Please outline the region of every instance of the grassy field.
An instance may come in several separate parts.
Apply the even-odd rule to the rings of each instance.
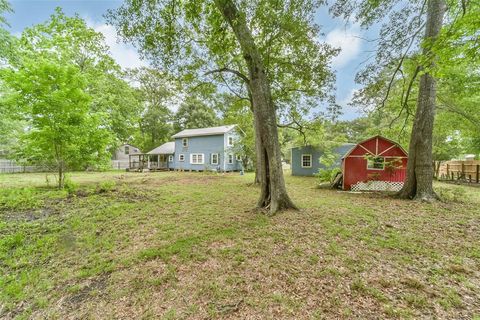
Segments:
[[[253,175],[219,175],[196,173],[130,173],[108,172],[72,174],[69,191],[55,191],[53,177],[46,179],[45,174],[0,175],[0,318],[67,319],[342,319],[409,318],[480,319],[480,188],[437,184],[437,190],[450,201],[431,204],[399,200],[376,194],[356,194],[318,189],[313,178],[287,177],[289,193],[302,210],[284,212],[271,218],[251,211],[259,190],[250,184]]]

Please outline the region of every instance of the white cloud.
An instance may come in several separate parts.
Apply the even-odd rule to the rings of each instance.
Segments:
[[[87,25],[93,28],[95,31],[100,32],[104,35],[105,39],[105,43],[109,46],[111,55],[119,65],[123,68],[134,68],[148,65],[146,62],[141,60],[139,54],[134,47],[131,46],[118,41],[116,32],[114,27],[103,23],[95,23],[90,18],[86,18]]]
[[[336,48],[340,48],[341,50],[338,56],[333,59],[332,65],[335,69],[339,69],[346,65],[351,61],[355,59],[359,54],[361,49],[360,28],[355,25],[349,28],[336,28],[329,32],[326,36],[325,42],[329,44]]]
[[[344,120],[350,120],[355,118],[358,117],[361,112],[358,108],[350,106],[349,104],[354,96],[358,91],[358,89],[351,89],[348,93],[348,94],[338,99],[337,102],[342,108],[343,115],[340,117]]]

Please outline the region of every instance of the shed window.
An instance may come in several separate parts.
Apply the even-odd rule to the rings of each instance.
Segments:
[[[184,162],[185,160],[185,155],[183,154],[179,154],[179,160],[180,162]]]
[[[183,147],[188,147],[188,138],[184,138],[183,137],[182,142]]]
[[[127,156],[129,153],[129,146],[125,146],[124,152]]]
[[[219,154],[217,153],[212,153],[211,156],[211,164],[214,165],[218,165],[219,163]]]
[[[233,160],[234,158],[233,154],[229,154],[228,157],[228,164],[233,164]]]
[[[302,159],[301,157],[302,163],[302,168],[311,168],[312,166],[312,155],[310,154],[302,154]]]
[[[169,155],[168,160],[168,162],[173,162],[173,155]]]
[[[190,154],[190,163],[193,164],[204,164],[204,154],[198,153],[199,154],[195,153],[194,154]]]
[[[228,146],[233,146],[233,138],[232,136],[228,136],[227,145]]]
[[[367,161],[367,169],[372,170],[384,170],[385,164],[385,158],[381,157],[374,157],[372,158],[368,158]]]

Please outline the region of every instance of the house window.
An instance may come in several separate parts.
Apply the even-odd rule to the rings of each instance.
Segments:
[[[173,155],[169,155],[168,160],[168,162],[173,162]]]
[[[367,169],[372,170],[384,170],[385,164],[385,158],[381,157],[373,157],[367,159]]]
[[[218,165],[219,163],[219,154],[217,153],[212,153],[211,156],[211,164],[214,165]]]
[[[128,155],[129,155],[129,146],[125,146],[124,151],[125,154]]]
[[[179,154],[179,160],[180,162],[184,162],[185,160],[185,155],[183,154]]]
[[[301,161],[302,159],[302,168],[311,168],[312,166],[312,155],[310,154],[302,154]]]
[[[196,153],[194,154],[190,154],[190,163],[193,164],[204,164],[204,154],[199,154],[201,153],[196,154]]]
[[[241,155],[237,154],[236,157],[236,161],[241,161]]]
[[[233,160],[234,158],[233,154],[229,154],[228,157],[228,164],[233,164]]]
[[[182,140],[182,144],[184,148],[188,147],[188,138],[183,138]]]
[[[233,138],[232,136],[228,136],[227,142],[227,146],[233,146]]]

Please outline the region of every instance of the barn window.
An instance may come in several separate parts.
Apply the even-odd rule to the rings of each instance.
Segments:
[[[182,142],[183,147],[186,147],[184,148],[188,147],[188,138],[184,138],[183,137]]]
[[[228,154],[228,164],[233,164],[234,155],[232,154]]]
[[[372,170],[384,170],[385,164],[385,158],[381,157],[373,157],[367,159],[367,169]]]
[[[169,155],[168,160],[169,162],[173,162],[173,155]]]
[[[185,155],[183,154],[179,154],[179,161],[181,162],[185,161]]]
[[[228,146],[233,146],[233,138],[232,136],[228,136],[227,145]]]
[[[125,146],[124,153],[127,155],[129,155],[129,146]]]
[[[301,157],[302,163],[302,168],[311,168],[312,166],[312,155],[310,154],[302,154],[302,159]]]

